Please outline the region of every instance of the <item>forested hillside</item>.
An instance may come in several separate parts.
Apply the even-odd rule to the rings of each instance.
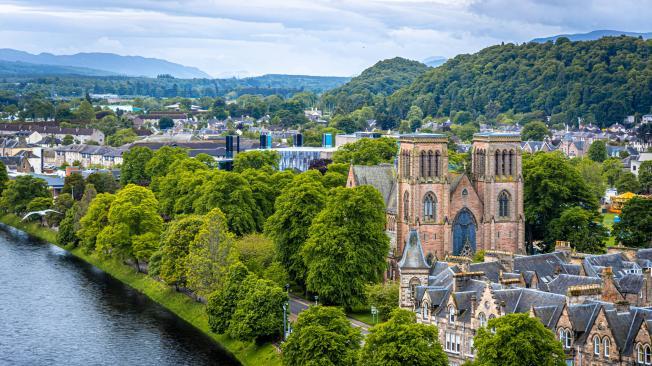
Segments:
[[[373,104],[379,97],[389,95],[400,88],[408,85],[418,77],[425,73],[430,68],[426,65],[419,62],[398,57],[380,61],[371,67],[363,71],[359,76],[355,77],[345,84],[324,94],[322,98],[322,107],[328,110],[337,108],[336,112],[341,113],[349,113],[363,106]]]
[[[629,37],[607,37],[596,41],[572,42],[562,38],[555,42],[499,45],[486,48],[475,54],[458,56],[416,78],[414,82],[386,98],[380,98],[357,92],[352,86],[357,78],[341,88],[328,93],[329,97],[334,94],[339,98],[325,100],[345,111],[365,105],[374,105],[375,117],[384,128],[397,128],[400,120],[406,118],[411,106],[416,105],[422,110],[424,116],[447,116],[459,111],[469,111],[476,117],[483,114],[490,122],[499,113],[511,110],[516,113],[539,111],[551,116],[555,123],[575,122],[578,116],[589,122],[596,122],[603,126],[622,121],[623,117],[636,112],[649,114],[652,103],[652,41]],[[386,75],[390,84],[402,75]],[[350,96],[345,96],[344,91],[349,91]]]

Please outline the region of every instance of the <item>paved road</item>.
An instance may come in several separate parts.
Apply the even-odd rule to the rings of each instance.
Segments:
[[[302,311],[306,309],[311,305],[315,305],[312,303],[293,295],[290,295],[290,308],[291,312],[290,319],[292,320],[296,320],[297,315]],[[360,328],[363,335],[369,334],[369,328],[370,326],[365,323],[359,321],[349,317],[347,318],[354,327]]]

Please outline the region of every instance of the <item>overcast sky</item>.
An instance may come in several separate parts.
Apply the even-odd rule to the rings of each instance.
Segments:
[[[381,59],[400,56],[421,61],[430,56],[452,57],[460,53],[469,53],[499,42],[523,42],[538,37],[603,29],[644,32],[652,31],[652,0],[407,0],[175,0],[46,0],[12,1],[0,0],[0,48],[11,48],[37,53],[70,54],[80,52],[103,52],[161,58],[199,68],[214,76],[243,76],[273,73],[352,76]]]

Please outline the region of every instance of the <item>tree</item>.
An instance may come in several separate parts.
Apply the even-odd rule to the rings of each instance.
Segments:
[[[616,188],[619,193],[631,192],[635,193],[639,191],[640,187],[637,177],[633,173],[628,171],[623,171],[616,182]]]
[[[151,180],[150,188],[156,193],[159,189],[158,185],[159,181],[157,178],[166,176],[175,162],[179,160],[188,159],[188,153],[186,149],[176,147],[164,146],[152,154],[152,157],[148,160],[145,166],[145,173]]]
[[[47,183],[43,179],[35,178],[30,175],[17,176],[15,180],[8,182],[6,187],[2,193],[2,197],[0,201],[0,205],[5,211],[14,213],[21,215],[26,213],[28,204],[34,199],[38,197],[42,197],[51,198]]]
[[[652,199],[647,199],[638,197],[634,197],[625,204],[620,215],[620,222],[615,223],[613,229],[615,235],[619,242],[626,246],[643,248],[652,246]]]
[[[62,141],[62,145],[66,146],[74,143],[74,139],[73,136],[68,134],[69,135],[65,135]]]
[[[53,201],[51,197],[36,197],[28,203],[27,208],[27,212],[40,211],[51,208],[53,204]],[[28,219],[34,220],[38,218],[44,219],[38,215],[33,215]]]
[[[602,163],[602,174],[607,183],[608,187],[615,187],[618,180],[623,172],[623,166],[620,160],[615,158],[609,158]]]
[[[235,262],[227,269],[224,283],[214,292],[210,296],[207,303],[206,310],[208,317],[209,326],[212,331],[219,334],[225,333],[229,328],[232,316],[236,309],[237,303],[244,294],[242,290],[242,286],[249,274],[245,266],[239,262]]]
[[[58,197],[54,200],[53,209],[58,212],[51,212],[46,215],[46,220],[49,226],[55,227],[58,226],[65,216],[67,212],[74,204],[74,200],[70,194],[62,193],[57,196]]]
[[[391,138],[384,137],[376,139],[363,138],[355,142],[346,144],[340,147],[333,155],[333,162],[338,163],[354,164],[359,165],[376,165],[385,162],[393,162],[398,148],[396,140]]]
[[[233,249],[233,236],[228,230],[226,218],[222,212],[217,208],[212,210],[203,217],[203,222],[193,241],[189,245],[186,270],[187,270],[186,276],[187,286],[200,296],[207,296],[214,291],[221,285],[224,274],[224,270],[230,266],[234,262],[237,255]]]
[[[94,172],[89,175],[86,179],[86,184],[93,184],[93,185],[98,193],[114,193],[120,188],[119,184],[113,174],[109,172]]]
[[[4,163],[0,162],[0,196],[4,190],[9,182],[9,178],[8,174],[7,169]]]
[[[548,231],[551,221],[559,217],[564,210],[571,207],[578,206],[588,211],[596,211],[598,207],[598,201],[579,173],[560,152],[552,153],[538,153],[523,159],[524,190],[524,207],[526,223],[526,238],[529,243],[538,240],[544,240],[549,238]],[[548,247],[554,243],[544,242]]]
[[[100,193],[92,200],[85,214],[81,219],[79,224],[81,228],[76,232],[81,241],[81,245],[88,254],[96,249],[96,242],[98,234],[107,226],[109,225],[108,217],[111,206],[115,198],[115,195],[108,193]]]
[[[61,245],[66,246],[75,247],[79,240],[76,234],[75,227],[75,220],[76,212],[79,208],[78,207],[79,203],[75,203],[72,208],[67,211],[64,218],[60,223],[58,232],[57,233],[57,243]]]
[[[565,366],[565,355],[561,343],[555,338],[555,334],[544,327],[540,320],[527,314],[509,314],[502,317],[489,320],[487,327],[480,328],[475,338],[474,345],[477,350],[476,363],[482,366],[528,366],[532,365],[549,366]]]
[[[114,134],[107,137],[107,144],[116,147],[131,143],[137,140],[138,136],[132,128],[125,128],[117,131]]]
[[[588,155],[590,159],[596,162],[601,162],[605,161],[608,157],[606,146],[605,142],[601,140],[595,140],[590,146],[588,151]]]
[[[135,147],[123,154],[123,161],[120,179],[123,186],[131,183],[141,185],[145,185],[149,184],[150,178],[146,171],[146,165],[153,156],[152,150],[146,147]]]
[[[158,123],[159,129],[164,130],[166,130],[174,127],[174,121],[169,117],[163,117],[159,119]]]
[[[353,188],[336,188],[330,191],[330,196],[325,207],[315,218],[309,230],[309,238],[300,250],[307,269],[306,284],[309,291],[317,293],[324,303],[341,305],[349,309],[363,302],[365,284],[379,282],[386,267],[386,257],[389,250],[389,239],[385,233],[385,213],[384,202],[377,190],[370,186],[365,185]]]
[[[548,128],[544,122],[538,121],[533,121],[524,125],[521,131],[521,139],[524,141],[542,141],[546,137],[550,135]]]
[[[652,193],[652,160],[648,160],[641,163],[638,173],[638,178],[641,188],[644,192],[649,194]]]
[[[260,213],[256,225],[258,230],[262,230],[265,219],[273,214],[274,210],[274,202],[279,193],[274,184],[273,185],[272,170],[268,168],[263,170],[253,169],[248,169],[241,173],[242,177],[247,180],[257,207]]]
[[[377,308],[379,312],[380,317],[385,320],[389,318],[391,312],[398,307],[399,301],[399,286],[396,282],[388,281],[387,282],[369,285],[366,286],[365,293],[368,304]]]
[[[295,177],[282,191],[275,201],[275,213],[267,219],[265,231],[274,242],[279,261],[284,265],[288,272],[291,280],[301,285],[305,282],[305,266],[300,251],[302,246],[308,237],[308,232],[313,219],[324,207],[326,196],[326,191],[320,181],[321,175],[318,171],[310,170]]]
[[[68,193],[72,195],[75,200],[80,200],[83,195],[85,187],[85,182],[83,176],[79,173],[72,173],[64,178],[64,185],[61,193]]]
[[[341,308],[318,306],[312,306],[300,313],[293,330],[286,342],[282,344],[282,362],[286,366],[321,365],[346,366],[354,365],[362,338],[359,329],[352,327]]]
[[[604,182],[604,178],[602,172],[602,168],[600,164],[589,159],[585,158],[579,159],[572,159],[577,161],[576,166],[577,169],[594,196],[598,199],[604,196],[606,188]]]
[[[198,188],[201,195],[200,198],[193,203],[193,207],[197,213],[206,213],[215,208],[220,208],[226,215],[230,231],[237,235],[241,235],[256,231],[262,217],[261,213],[253,197],[252,191],[247,181],[239,173],[220,171],[215,171],[208,180],[207,180]]]
[[[238,239],[235,243],[235,248],[238,254],[239,260],[247,267],[249,271],[261,277],[266,269],[271,265],[275,258],[275,252],[274,243],[269,239],[263,235],[254,233],[255,234],[249,234]]]
[[[158,213],[158,202],[151,191],[143,187],[129,184],[117,193],[108,214],[108,225],[97,235],[96,248],[101,254],[124,259],[134,259],[138,261],[148,259],[157,248],[150,246],[143,247],[142,244],[156,245],[156,242],[151,240],[153,235],[160,235],[162,220]]]
[[[417,323],[415,313],[409,310],[397,309],[392,312],[391,317],[387,322],[374,326],[365,340],[365,344],[359,355],[359,365],[380,366],[388,365],[441,366],[448,365],[448,359],[438,339],[438,331],[436,326]]]
[[[80,104],[76,112],[76,115],[79,120],[84,121],[93,121],[95,118],[95,112],[91,103],[86,100],[83,100]]]
[[[288,295],[281,287],[270,281],[262,279],[257,279],[255,275],[251,275],[244,283],[242,299],[238,302],[229,324],[229,334],[232,338],[244,341],[259,340],[271,340],[279,337],[283,331],[283,306],[288,300]]]
[[[202,217],[195,215],[189,215],[173,221],[168,225],[161,239],[161,249],[160,276],[165,283],[179,287],[185,287],[186,277],[188,269],[186,260],[189,252],[189,245],[195,238],[204,223]]]
[[[551,222],[548,241],[553,242],[557,240],[569,241],[574,249],[582,253],[601,254],[605,252],[605,241],[608,237],[608,233],[605,227],[601,225],[598,221],[600,217],[598,213],[585,210],[580,207],[572,207],[563,211],[560,217],[552,220]]]
[[[243,152],[237,154],[234,159],[233,168],[234,172],[242,172],[247,169],[261,169],[264,167],[270,167],[275,170],[279,168],[280,155],[277,151],[267,150],[253,150],[249,151]]]

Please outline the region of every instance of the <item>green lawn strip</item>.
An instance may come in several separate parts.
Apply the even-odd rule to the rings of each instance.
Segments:
[[[170,287],[142,273],[138,273],[132,268],[116,260],[102,259],[95,255],[85,253],[81,248],[71,249],[64,248],[77,257],[93,265],[152,299],[209,336],[226,349],[235,355],[243,365],[268,365],[272,366],[281,364],[280,356],[272,344],[258,345],[254,342],[243,342],[232,339],[225,335],[219,335],[212,333],[209,329],[207,316],[205,312],[205,305],[197,302],[185,295],[175,291]],[[37,223],[28,224],[21,222],[19,218],[10,214],[0,218],[3,223],[15,227],[41,239],[56,244],[56,231],[42,227]]]
[[[371,314],[369,310],[365,311],[347,312],[347,316],[371,326],[375,325]]]
[[[606,213],[602,215],[602,223],[610,232],[611,233],[613,227],[614,221],[614,217],[617,215],[613,213]],[[610,235],[606,242],[607,247],[610,247],[615,245],[615,237],[612,235]]]

